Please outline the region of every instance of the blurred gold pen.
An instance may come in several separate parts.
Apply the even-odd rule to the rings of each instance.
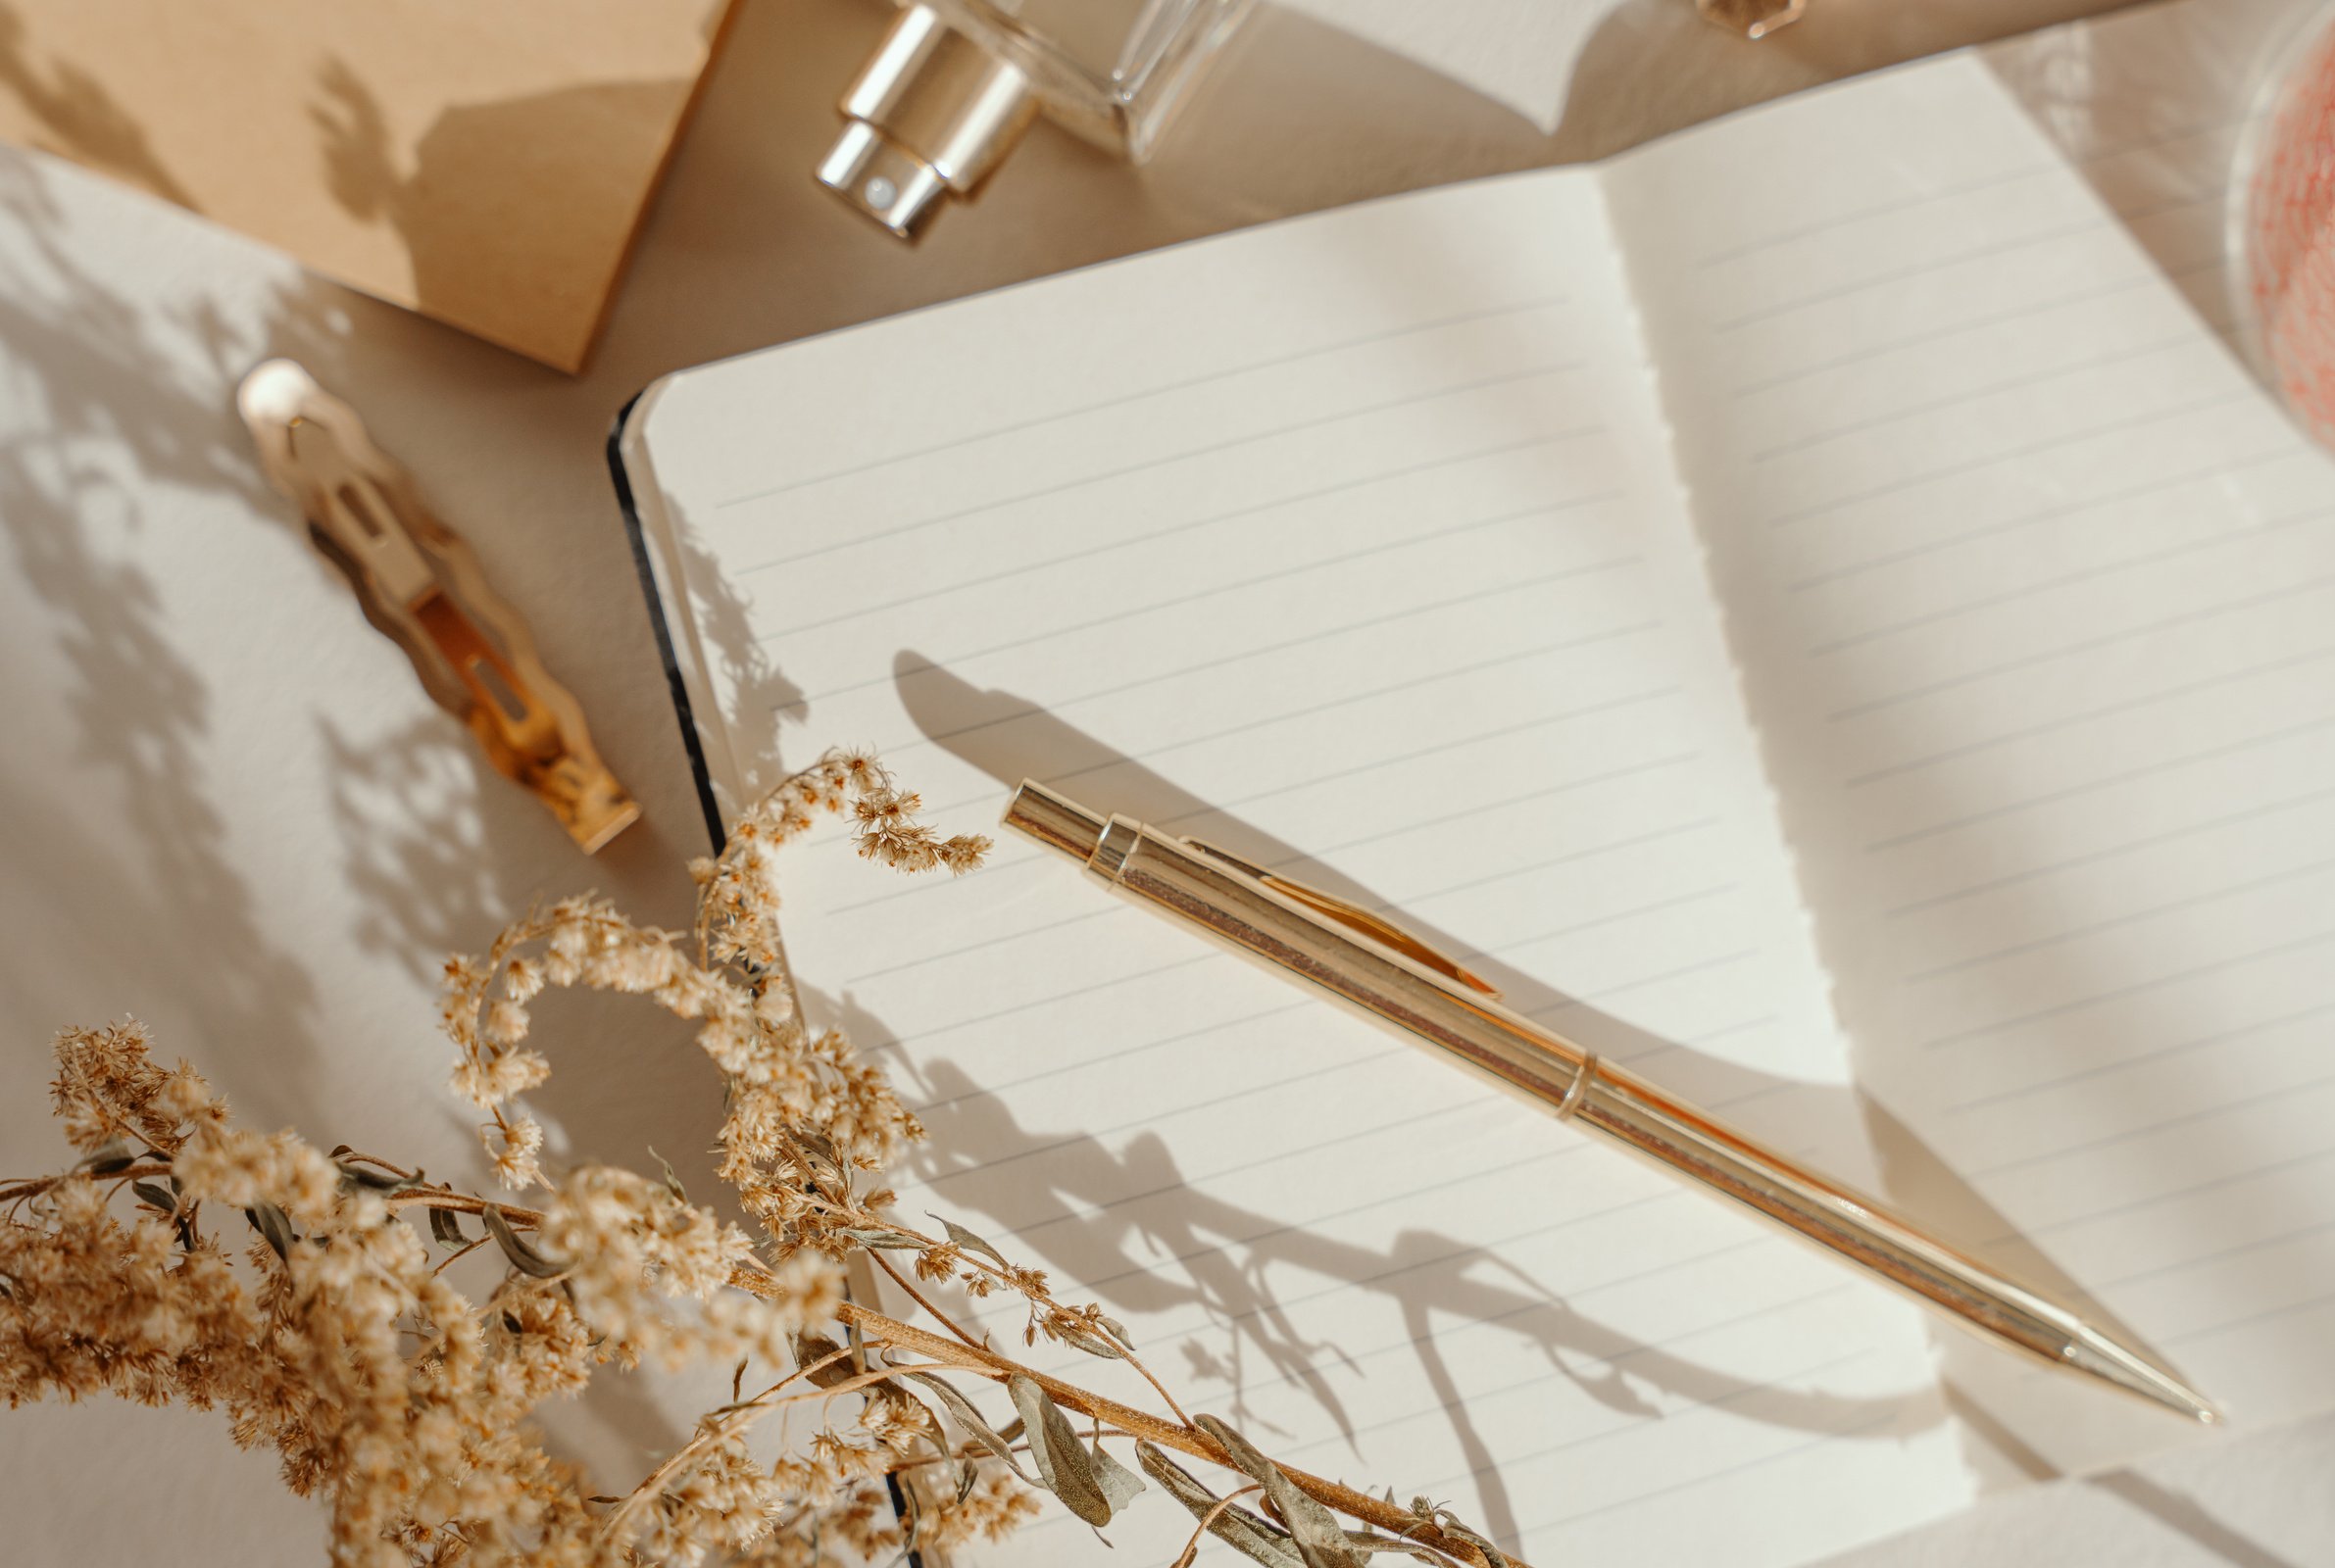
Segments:
[[[1489,1081],[1750,1208],[1915,1298],[1967,1330],[2060,1369],[2082,1373],[2205,1424],[2219,1422],[2219,1411],[2166,1369],[2083,1321],[2075,1312],[1919,1230],[1876,1201],[1803,1166],[1496,1003],[1488,984],[1383,918],[1261,868],[1198,840],[1168,836],[1122,816],[1105,817],[1025,779],[1009,805],[1003,823],[1080,863],[1106,886],[1327,996]]]

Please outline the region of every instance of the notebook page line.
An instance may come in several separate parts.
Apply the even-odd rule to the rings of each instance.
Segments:
[[[1699,271],[1739,262],[1775,247],[1821,237],[1838,237],[1841,228],[1920,208],[1945,198],[1995,191],[2007,184],[2062,174],[2067,164],[2057,156],[2031,165],[1877,203],[1759,237],[1698,259],[1695,265]],[[2094,166],[2223,132],[2244,122],[2245,116],[2116,142],[2076,160],[2079,167]]]
[[[1361,781],[1385,768],[1446,754],[1441,747],[1395,754],[1190,811],[1160,817],[1158,827],[1185,827],[1306,788]],[[1588,705],[1531,720],[1499,726],[1466,738],[1478,742],[1556,727],[1579,719],[1608,715],[1679,696],[1675,686]],[[1519,804],[1624,779],[1670,765],[1677,759],[1665,758],[1559,781],[1502,804]],[[1345,840],[1333,848],[1343,850],[1367,847],[1416,832],[1432,831],[1432,824],[1410,823]],[[899,889],[837,906],[836,914],[851,913],[895,902],[905,896]],[[1329,847],[1302,856],[1268,856],[1262,862],[1267,869],[1282,869],[1332,852]],[[1019,856],[993,868],[993,875],[1006,875],[1016,867],[1046,863],[1030,856]],[[1113,766],[1134,766],[1150,760],[1141,754],[1117,760]],[[1373,913],[1392,913],[1392,904],[1368,906]],[[1546,869],[1539,865],[1519,869]]]
[[[2118,416],[2103,421],[2055,433],[2023,445],[1970,455],[1877,485],[1841,494],[1764,517],[1767,528],[1783,529],[1875,501],[1996,466],[2008,460],[2033,457],[2076,447],[2107,438],[2125,437],[2149,425],[2187,417],[2213,408],[2252,402],[2257,395],[2252,389],[2235,388],[2156,408],[2139,415]]]
[[[1799,455],[1847,436],[1863,434],[1903,419],[1915,418],[1955,409],[1976,399],[2036,387],[2063,378],[2175,349],[2195,347],[2194,335],[2184,332],[2158,341],[2104,350],[2071,364],[2049,366],[1961,391],[1954,394],[1796,436],[1788,440],[1751,453],[1748,462],[1761,464]]]
[[[1916,615],[1892,620],[1817,644],[1811,650],[1814,657],[1825,658],[1851,651],[1872,642],[1939,625],[1962,615],[1977,614],[2023,599],[2192,555],[2225,550],[2233,540],[2271,535],[2335,516],[2335,508],[2318,507],[2211,536],[2125,556],[2048,577],[2023,582]]]
[[[1884,854],[2040,808],[2053,807],[2188,769],[2202,762],[2218,761],[2279,742],[2308,737],[2335,727],[2335,715],[2298,721],[2217,745],[2157,757],[2148,763],[2047,792],[2030,792],[1976,812],[1921,826],[1869,842],[1863,849],[1870,855]],[[2090,708],[2067,720],[2070,725],[2108,714]],[[2291,667],[2300,661],[2279,661],[2280,667]]]
[[[1538,365],[1402,395],[1376,403],[1344,409],[1206,444],[1151,456],[1123,466],[911,521],[857,532],[853,536],[741,568],[742,577],[868,545],[885,543],[990,512],[1007,510],[1035,501],[1123,479],[1162,466],[1218,455],[1241,446],[1261,444],[1352,419],[1399,411],[1421,403],[1505,387],[1515,382],[1567,375],[1582,368],[1578,361]]]
[[[1570,580],[1615,572],[1637,564],[1635,558],[1619,557],[1548,572],[1526,579],[1488,584],[1449,597],[1391,610],[1336,625],[1323,632],[1267,643],[1217,658],[1176,666],[1068,698],[1068,704],[1092,702],[1211,670],[1315,645],[1325,637],[1377,630],[1450,610],[1483,606],[1500,598]],[[1049,710],[1035,707],[902,742],[902,749],[936,744]],[[1053,631],[1037,633],[980,648],[968,658],[1035,648],[1064,635],[1115,624],[1112,620],[1093,620]],[[897,673],[820,692],[815,702],[892,685],[903,676]],[[944,671],[951,666],[935,662],[903,672],[907,677]]]
[[[871,605],[788,629],[785,636],[806,633],[954,593],[987,588],[1027,575],[1032,567],[1019,565],[992,575],[959,579],[942,587]],[[1440,458],[1383,474],[1339,483],[1290,500],[1312,500],[1388,478],[1406,477],[1457,464],[1553,444],[1551,437],[1527,437],[1449,458]],[[1148,543],[1289,504],[1278,499],[1226,514],[1219,514],[1128,540],[1113,540],[1046,560],[1040,566],[1052,568],[1074,561],[1117,553],[1131,543]],[[1498,514],[1454,527],[1453,533],[1504,523],[1572,506],[1601,504],[1618,499],[1618,492],[1608,490],[1514,512]],[[1406,540],[1355,551],[1339,559],[1352,560],[1382,550],[1401,548],[1416,541]],[[1310,568],[1293,566],[1256,580],[1268,580]]]
[[[2101,850],[2045,864],[2029,866],[2017,872],[1920,899],[1885,911],[1883,917],[1892,919],[1918,913],[1950,903],[2112,859],[2134,850],[2155,847],[2259,820],[2271,813],[2335,802],[2335,785],[2287,799],[2252,805],[2239,811],[2187,823],[2163,832],[2115,844]]]
[[[2328,573],[2227,601],[2182,610],[2136,625],[2050,647],[2034,654],[1955,673],[1845,706],[1826,716],[1835,721],[1858,718],[2006,675],[2032,670],[2038,665],[2131,643],[2151,635],[2195,626],[2322,591],[2335,582],[2335,573]]]
[[[1925,1052],[1954,1047],[1990,1036],[2023,1029],[2029,1025],[2168,987],[2183,985],[2190,981],[2223,975],[2235,969],[2296,953],[2315,950],[2335,940],[2335,927],[2285,941],[2255,947],[2241,954],[2204,963],[2152,974],[2120,986],[2090,992],[2076,999],[1995,1019],[1985,1023],[1950,1033],[1927,1035],[1919,1044]],[[2213,895],[2201,895],[2197,902],[2207,902],[2225,891],[2216,889]]]
[[[2297,458],[2291,445],[2283,443],[2268,451],[2233,459],[2221,459],[2182,472],[2152,478],[2125,488],[2046,509],[1979,528],[1965,528],[1931,541],[1832,567],[1787,583],[1788,592],[1798,594],[1845,582],[1872,571],[1881,570],[2043,522],[2075,516],[2099,507],[2114,505]]]
[[[2164,688],[2143,692],[2122,701],[2104,704],[2092,709],[2086,719],[2103,717],[2196,694],[2219,686],[2318,662],[2335,655],[2335,644],[2279,657]],[[2027,728],[1992,735],[1942,751],[1889,764],[1844,780],[1843,788],[1857,789],[1974,756],[1998,746],[2009,745],[2062,726],[2062,721],[2053,720]]]
[[[1175,754],[1368,702],[1493,671],[1559,653],[1572,653],[1660,631],[1659,622],[1641,622],[1539,645],[1457,668],[1440,669],[1321,700],[1285,711],[1277,711],[1180,739],[1154,749],[1072,769],[1049,771],[1047,783],[1062,786],[1111,769],[1157,763]],[[1676,686],[1646,692],[1629,693],[1566,710],[1554,719],[1589,717],[1676,695]],[[1154,826],[1181,826],[1267,797],[1254,795],[1198,809],[1160,816]],[[1535,790],[1502,804],[1523,804],[1552,791],[1601,781],[1606,775],[1591,775]],[[987,790],[935,807],[941,815],[971,808],[993,798]],[[1001,716],[1000,723],[1053,716],[1050,710],[1031,706]],[[1319,848],[1314,857],[1377,841],[1373,836]],[[1353,770],[1337,770],[1305,782],[1320,782],[1353,776]],[[960,735],[994,726],[982,725],[956,732]],[[854,908],[884,901],[876,899],[849,906]],[[1505,726],[1489,734],[1511,733],[1513,728]],[[1275,860],[1268,869],[1291,862]]]
[[[1120,407],[1312,359],[1483,320],[1509,318],[1566,306],[1569,298],[1560,295],[1518,303],[1487,307],[1404,325],[1211,371],[1206,374],[1082,404],[1079,411],[1087,414]],[[1024,433],[1059,422],[1062,416],[1052,415],[986,429],[935,445],[898,452],[843,469],[833,469],[716,502],[717,509],[722,510],[956,450],[1008,435]]]
[[[2208,1180],[2062,1217],[2013,1232],[2000,1232],[1982,1245],[2000,1245],[2077,1230],[2211,1194],[2222,1189],[2258,1181],[2262,1177],[2289,1173],[2335,1158],[2335,1150],[2311,1149],[2299,1153],[2281,1156]],[[2186,1273],[2199,1259],[2185,1258],[2157,1273],[2168,1275]],[[2300,1227],[2298,1234],[2310,1234],[2310,1226]]]
[[[2025,1100],[2041,1093],[2107,1074],[2131,1070],[2161,1057],[2211,1047],[2335,1013],[2335,1003],[2328,1003],[2290,1011],[2235,1029],[2184,1040],[2061,1076],[2014,1085],[1948,1107],[1949,1113],[1979,1110],[2010,1100]]]
[[[930,661],[896,669],[882,681],[871,680],[810,695],[773,709],[778,714],[805,710],[817,702],[909,676],[945,670],[999,653],[1010,652],[1116,623],[1126,616],[1172,610],[1221,594],[1220,587],[1171,599],[1128,606],[1118,615],[1071,622],[1019,638],[959,652],[949,661]],[[1466,520],[1382,547],[1354,550],[1294,570],[1262,573],[1246,580],[1251,587],[1326,567],[1357,563],[1399,550],[1451,542],[1476,532],[1532,517],[1549,517],[1571,510],[1604,506],[1617,499],[1615,492],[1608,491],[1567,498],[1495,515]],[[1585,564],[1540,578],[1522,586],[1538,586],[1575,576],[1621,569],[1638,564],[1634,555]],[[1481,594],[1419,607],[1421,612],[1470,602]],[[1384,623],[1384,616],[1332,629],[1345,632]],[[1026,568],[991,579],[983,586],[992,586],[1028,573]],[[944,740],[969,731],[957,729],[930,738]],[[993,722],[1006,722],[1018,714],[1003,716]],[[1189,672],[1176,669],[1162,679]],[[1278,644],[1258,652],[1277,652]]]

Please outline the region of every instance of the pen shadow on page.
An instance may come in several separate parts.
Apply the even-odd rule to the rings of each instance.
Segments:
[[[1515,1526],[1488,1446],[1477,1434],[1437,1344],[1438,1331],[1493,1323],[1528,1342],[1555,1370],[1613,1410],[1647,1419],[1677,1413],[1677,1402],[1724,1405],[1731,1413],[1797,1430],[1895,1438],[1937,1413],[1902,1396],[1858,1397],[1750,1383],[1597,1319],[1496,1254],[1431,1230],[1406,1229],[1369,1246],[1317,1235],[1188,1187],[1173,1152],[1155,1130],[1138,1130],[1116,1148],[1086,1129],[1023,1125],[1005,1098],[945,1057],[903,1067],[926,1102],[917,1108],[932,1134],[924,1176],[943,1185],[1011,1163],[1013,1184],[969,1183],[959,1189],[977,1207],[984,1188],[1004,1220],[1009,1197],[1019,1239],[1117,1306],[1150,1312],[1196,1304],[1231,1334],[1221,1357],[1196,1357],[1191,1372],[1222,1380],[1237,1407],[1258,1378],[1304,1387],[1352,1441],[1355,1431],[1324,1370],[1350,1349],[1307,1343],[1274,1299],[1268,1277],[1276,1265],[1336,1279],[1389,1299],[1398,1306],[1422,1372],[1436,1391],[1487,1494],[1483,1514],[1497,1536]],[[1010,787],[1029,775],[1125,814],[1204,832],[1229,849],[1368,907],[1384,904],[1367,889],[1231,816],[1046,710],[1007,691],[978,689],[913,652],[895,660],[895,680],[909,713],[929,741]],[[1481,966],[1519,1009],[1561,1019],[1565,1032],[1616,1058],[1663,1057],[1668,1082],[1719,1101],[1752,1092],[1783,1100],[1844,1092],[1786,1082],[1696,1054],[1492,962]],[[1118,1273],[1098,1279],[1092,1263],[1098,1229],[1117,1257]],[[1403,913],[1404,923],[1446,951],[1461,945]],[[1182,1278],[1151,1266],[1170,1258]]]
[[[1858,1088],[1778,1077],[1654,1034],[1502,962],[1380,897],[1343,872],[1253,827],[1042,709],[1008,692],[978,689],[917,653],[895,659],[895,678],[909,711],[926,738],[1012,788],[1032,777],[1093,807],[1221,842],[1236,855],[1388,917],[1496,985],[1505,1004],[1622,1064],[1790,1153],[1803,1151],[1809,1127],[1855,1125],[1876,1157],[1879,1194],[1935,1227],[1942,1237],[2057,1297],[2125,1343],[2152,1349],[2147,1339],[2098,1299],[1902,1120]]]

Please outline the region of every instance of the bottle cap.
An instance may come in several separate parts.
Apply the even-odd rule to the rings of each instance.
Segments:
[[[1038,100],[1024,72],[994,55],[928,5],[904,6],[883,41],[838,106],[847,123],[818,171],[818,180],[902,239],[915,239],[948,197],[967,198],[1013,148],[1038,112]]]

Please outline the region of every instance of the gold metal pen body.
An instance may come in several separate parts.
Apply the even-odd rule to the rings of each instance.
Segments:
[[[2201,1421],[2218,1419],[2212,1406],[2163,1368],[2086,1324],[2071,1310],[1925,1233],[1872,1200],[1815,1173],[1493,1001],[1457,964],[1421,962],[1410,941],[1365,910],[1341,916],[1325,894],[1278,891],[1272,874],[1197,841],[1172,838],[1124,817],[1105,817],[1025,780],[1007,810],[1005,824],[1082,863],[1090,875],[1128,899],[1185,922],[1224,947],[1314,987],[1359,1014],[1429,1048],[1471,1073],[1730,1199],[1884,1281],[1967,1329],[2062,1369],[2086,1373]]]

